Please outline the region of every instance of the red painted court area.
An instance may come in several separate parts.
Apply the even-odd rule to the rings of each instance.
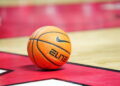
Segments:
[[[50,25],[56,26],[63,29],[64,31],[68,32],[81,31],[88,30],[107,29],[111,28],[113,29],[116,27],[120,27],[120,11],[119,7],[120,3],[119,1],[113,1],[109,2],[81,3],[76,4],[58,5],[44,5],[38,6],[40,5],[26,6],[14,6],[0,7],[0,38],[6,38],[15,37],[28,36],[32,34],[35,30],[42,26],[46,26]],[[48,80],[52,79],[59,80],[71,83],[74,83],[80,86],[84,86],[88,85],[93,86],[120,86],[120,71],[116,70],[91,66],[75,63],[68,63],[64,65],[61,69],[52,71],[48,71],[37,68],[31,61],[29,57],[20,55],[10,54],[4,52],[0,52],[0,86],[17,86],[21,84],[24,86],[24,82],[27,86],[31,85],[32,82]],[[107,50],[111,53],[112,51],[108,44]],[[6,52],[8,45],[9,41],[5,46]],[[105,51],[99,50],[100,54]],[[17,46],[18,51],[20,46]],[[111,47],[113,42],[111,42]],[[119,48],[119,45],[117,45],[114,47],[118,46]],[[70,85],[73,86],[77,86],[75,85]],[[18,41],[15,42],[18,43]],[[107,45],[107,43],[104,44]],[[21,43],[22,45],[22,40]],[[110,54],[113,55],[115,54]],[[42,86],[44,85],[39,85]]]
[[[109,2],[89,3],[85,3],[66,5],[52,5],[34,6],[28,6],[4,7],[0,7],[0,35],[1,33],[0,38],[7,37],[26,36],[30,35],[30,34],[38,28],[42,26],[51,25],[57,26],[64,29],[64,30],[69,32],[73,31],[86,30],[100,29],[112,27],[119,27],[120,25],[120,11],[116,5],[119,5],[119,1],[117,2]],[[112,8],[108,8],[110,7],[111,4]]]
[[[1,58],[0,59],[0,69],[6,69],[10,72],[6,73],[0,74],[0,78],[1,82],[0,81],[1,86],[13,84],[23,83],[27,83],[35,81],[51,79],[56,79],[66,81],[70,81],[79,84],[89,85],[96,86],[119,86],[120,82],[119,83],[120,78],[120,74],[119,71],[101,68],[92,67],[90,66],[86,66],[82,65],[74,64],[69,63],[64,65],[61,69],[54,71],[48,71],[42,70],[34,66],[33,63],[32,64],[30,60],[27,56],[13,55],[15,54],[0,53]]]

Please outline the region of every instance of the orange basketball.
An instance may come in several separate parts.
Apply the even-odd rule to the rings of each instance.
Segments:
[[[69,38],[67,34],[62,30],[57,27],[53,26],[44,26],[46,27],[42,27],[35,31],[30,38],[28,44],[28,54],[34,64],[35,64],[39,67],[43,69],[57,69],[61,67],[62,65],[66,63],[69,58],[71,51],[71,43]]]

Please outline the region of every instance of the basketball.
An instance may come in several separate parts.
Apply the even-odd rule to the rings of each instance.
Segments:
[[[28,44],[27,51],[28,49],[28,55],[34,64],[39,67],[43,69],[57,69],[59,68],[67,62],[70,56],[71,50],[71,43],[69,38],[67,34],[62,30],[57,27],[53,26],[45,26],[43,27],[42,27],[38,29],[31,35],[29,39]]]

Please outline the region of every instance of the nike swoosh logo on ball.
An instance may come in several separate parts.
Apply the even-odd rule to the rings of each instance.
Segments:
[[[63,40],[62,40],[58,37],[56,37],[56,41],[58,42],[62,42],[71,43],[69,41]]]

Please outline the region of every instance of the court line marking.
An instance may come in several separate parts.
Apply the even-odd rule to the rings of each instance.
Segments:
[[[67,64],[72,64],[80,66],[88,67],[93,68],[104,70],[115,72],[120,72],[120,70],[110,69],[111,68],[106,68],[95,66],[83,64],[71,62],[67,62]],[[15,55],[29,57],[27,55],[23,55],[14,53],[5,52],[1,51],[3,52],[0,51],[0,53],[12,54]]]
[[[51,79],[56,80],[60,80],[61,81],[70,83],[79,85],[86,86],[90,86],[82,83],[79,83],[67,80],[60,79],[56,78],[52,77],[54,78],[48,78],[39,80],[29,81],[20,83],[10,84],[4,86],[10,86],[14,85],[12,86],[19,84],[20,85],[21,84],[34,82],[38,81],[51,80]]]
[[[13,70],[2,68],[0,68],[0,70],[6,71],[2,73],[0,75],[1,76],[8,73],[12,72]]]

